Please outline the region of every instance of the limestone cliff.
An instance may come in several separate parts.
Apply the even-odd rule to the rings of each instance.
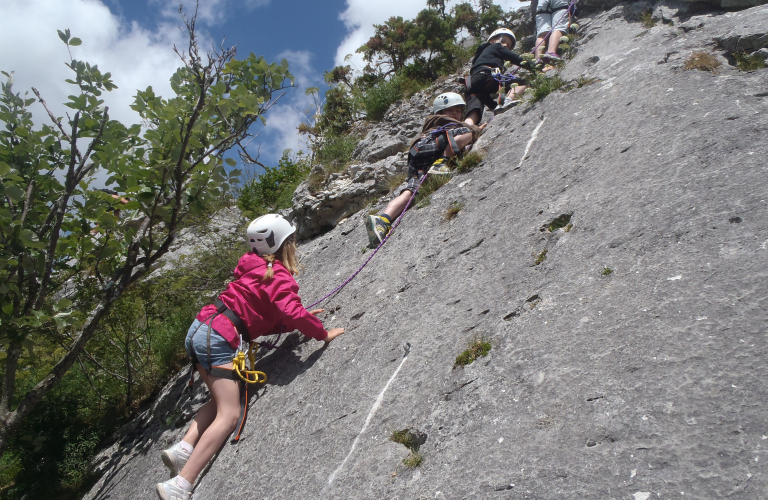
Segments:
[[[768,492],[768,165],[768,68],[744,73],[730,65],[733,50],[757,51],[768,44],[768,6],[729,13],[690,11],[691,4],[659,5],[622,4],[582,19],[581,44],[561,76],[584,84],[497,116],[475,147],[485,153],[481,166],[457,176],[433,195],[429,206],[409,212],[388,243],[354,281],[326,303],[325,324],[348,329],[326,349],[293,333],[283,343],[287,351],[272,351],[258,362],[270,380],[251,401],[249,422],[239,445],[226,445],[197,485],[193,499],[523,499],[767,498]],[[154,498],[154,484],[167,478],[158,453],[181,437],[187,421],[205,397],[202,389],[178,399],[186,380],[181,376],[100,455],[96,467],[104,474],[86,499]],[[300,277],[302,295],[309,304],[343,281],[369,256],[361,212],[299,248],[307,271]],[[417,432],[424,463],[411,470],[400,462],[410,451],[388,439],[394,429]],[[454,360],[474,335],[492,343],[490,354],[463,368],[454,366]],[[695,50],[715,54],[722,64],[716,73],[684,69],[684,63]],[[650,29],[638,23],[639,13],[652,6],[662,22]],[[454,201],[463,207],[451,221],[443,215]]]

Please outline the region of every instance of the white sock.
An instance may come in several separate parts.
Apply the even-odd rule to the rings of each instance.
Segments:
[[[186,492],[192,490],[192,484],[184,478],[179,475],[175,477],[176,485],[184,491]]]
[[[177,446],[187,453],[191,454],[194,450],[194,446],[182,440],[182,441],[177,444]]]

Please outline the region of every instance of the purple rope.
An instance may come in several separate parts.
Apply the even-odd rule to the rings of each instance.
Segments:
[[[428,172],[426,172],[419,183],[418,187],[413,192],[405,207],[399,217],[395,221],[386,237],[383,239],[374,251],[362,265],[347,279],[333,290],[315,302],[309,305],[306,309],[310,309],[316,305],[324,301],[342,289],[358,275],[374,257],[379,250],[388,240],[402,219],[421,186],[428,176]]]

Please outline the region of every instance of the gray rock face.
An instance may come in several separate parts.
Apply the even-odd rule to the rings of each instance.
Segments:
[[[345,289],[324,303],[326,327],[346,327],[347,333],[325,348],[313,341],[297,344],[297,336],[286,340],[290,353],[275,350],[259,362],[270,381],[251,400],[249,422],[239,445],[226,445],[197,485],[193,498],[338,499],[536,499],[765,498],[768,491],[768,201],[767,192],[768,69],[742,73],[724,63],[718,74],[682,70],[682,62],[693,51],[717,52],[714,40],[753,24],[768,28],[768,6],[736,13],[692,17],[693,30],[663,24],[648,30],[608,11],[584,22],[584,40],[561,76],[599,78],[594,84],[552,94],[533,106],[521,106],[495,118],[476,146],[486,157],[477,169],[455,177],[432,196],[429,207],[412,210],[374,259]],[[102,454],[99,468],[105,474],[85,499],[153,498],[153,485],[167,477],[158,453],[184,433],[169,416],[190,414],[203,395],[175,404],[180,382],[174,382],[125,437]],[[360,212],[327,234],[299,247],[307,271],[299,278],[307,305],[352,275],[369,255],[360,253],[367,242]],[[407,428],[425,434],[422,466],[409,470],[401,462],[409,450],[388,440],[392,431]],[[475,335],[492,343],[490,354],[461,369],[453,362]],[[463,207],[454,220],[446,220],[444,211],[456,201]]]
[[[682,4],[694,4],[692,7],[684,7],[682,11],[686,11],[690,8],[698,8],[694,5],[698,3],[706,3],[716,7],[730,10],[743,9],[768,4],[768,0],[682,0],[678,1],[672,0],[668,2],[664,2],[664,4],[674,4],[673,8],[677,8]],[[658,2],[650,2],[646,0],[581,0],[578,4],[580,8],[586,9],[587,11],[600,10],[608,10],[620,4],[643,3],[658,4]]]
[[[183,259],[226,238],[234,238],[242,240],[243,236],[238,231],[248,222],[237,207],[221,209],[210,217],[210,221],[206,225],[189,227],[181,230],[174,241],[169,251],[163,258],[161,262],[161,267],[153,271],[153,275],[161,274],[164,270],[173,268]]]
[[[390,181],[396,174],[407,172],[407,165],[404,153],[400,153],[372,164],[356,164],[349,167],[343,172],[331,174],[328,182],[320,192],[310,192],[308,182],[302,183],[294,193],[293,206],[288,216],[297,226],[297,233],[300,238],[305,239],[335,227],[338,223],[387,194],[394,188]]]

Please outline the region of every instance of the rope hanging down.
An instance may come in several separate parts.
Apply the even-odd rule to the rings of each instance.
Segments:
[[[307,307],[309,309],[324,301],[341,290],[359,274],[373,258],[381,248],[388,240],[406,213],[418,190],[429,175],[426,171],[425,173],[416,189],[412,194],[401,214],[392,225],[390,231],[380,243],[374,251],[368,258],[353,274],[337,287],[327,294]]]

